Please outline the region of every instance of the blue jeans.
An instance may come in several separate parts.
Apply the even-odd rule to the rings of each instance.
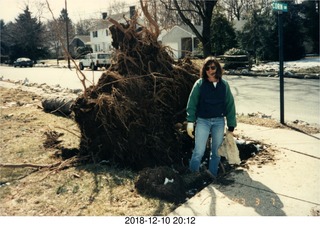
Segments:
[[[196,123],[195,132],[195,145],[192,156],[190,161],[189,168],[192,172],[198,172],[206,147],[209,135],[211,133],[212,140],[211,143],[211,152],[209,164],[209,171],[215,176],[217,176],[220,159],[220,157],[218,154],[218,149],[223,142],[225,126],[225,122],[224,117],[218,117],[216,118],[207,118],[209,119],[202,118],[198,118]]]

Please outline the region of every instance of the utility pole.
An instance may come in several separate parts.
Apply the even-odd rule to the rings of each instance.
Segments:
[[[67,46],[66,50],[67,48],[67,54],[68,66],[69,70],[71,68],[70,65],[70,56],[69,52],[70,54],[69,47],[69,30],[68,25],[69,21],[67,7],[67,0],[65,0],[65,4],[66,18],[66,36]]]

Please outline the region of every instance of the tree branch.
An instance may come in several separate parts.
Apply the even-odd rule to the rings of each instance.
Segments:
[[[182,12],[180,7],[177,1],[177,0],[172,1],[174,2],[175,6],[177,9],[178,13],[181,18],[190,28],[196,35],[199,39],[202,43],[203,41],[203,37],[198,31],[188,18],[186,18],[186,17]]]
[[[53,164],[48,164],[44,165],[36,164],[27,163],[17,164],[10,164],[0,163],[0,167],[9,168],[23,168],[28,167],[41,169],[42,168],[50,168],[55,167],[61,164],[62,163],[61,161]]]
[[[141,8],[144,14],[152,26],[154,27],[155,31],[153,32],[156,38],[158,38],[158,37],[160,33],[159,27],[156,21],[153,19],[148,10],[148,5],[147,1],[140,0],[140,2]]]

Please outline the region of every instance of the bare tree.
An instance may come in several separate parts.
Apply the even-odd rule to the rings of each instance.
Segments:
[[[36,2],[34,3],[35,5],[36,10],[35,15],[38,19],[40,22],[42,18],[44,13],[46,4],[43,2]]]
[[[252,11],[258,11],[263,12],[266,8],[270,7],[272,3],[275,0],[222,0],[221,4],[227,13],[228,19],[231,21],[235,19],[240,20],[244,18],[246,18],[252,14]],[[290,1],[295,2],[295,0]]]
[[[65,55],[63,48],[67,48],[67,40],[66,23],[67,13],[65,9],[62,9],[60,13],[59,18],[56,20],[49,20],[46,25],[47,27],[47,39],[51,46],[55,56],[58,59],[66,56]],[[72,38],[75,34],[75,28],[71,20],[69,18],[68,21],[68,36]]]
[[[213,10],[219,0],[159,0],[164,4],[168,10],[177,12],[182,21],[187,25],[188,25],[203,45],[203,53],[204,57],[205,57],[211,54],[211,33],[210,28]],[[202,22],[202,32],[198,31],[195,25],[200,22]]]
[[[172,11],[168,9],[168,5],[166,2],[157,0],[148,0],[148,10],[153,19],[157,22],[161,30],[162,29],[167,30],[178,24],[181,24],[182,21],[180,17],[176,13],[172,13]]]
[[[114,1],[110,3],[109,2],[108,12],[110,15],[114,14],[118,14],[129,10],[129,7],[127,7],[127,3],[124,1]]]
[[[232,19],[233,21],[234,17],[238,20],[240,20],[243,12],[244,12],[247,7],[246,6],[250,5],[253,0],[223,0],[224,5],[228,15],[228,17],[231,21]]]
[[[80,19],[76,24],[76,34],[79,35],[90,35],[90,29],[94,26],[95,20],[91,19]]]
[[[53,55],[57,60],[57,63],[61,51],[60,48],[61,44],[59,40],[58,31],[58,27],[53,20],[52,21],[48,21],[46,25],[46,32],[47,30],[46,40],[49,44],[51,47],[51,51]]]

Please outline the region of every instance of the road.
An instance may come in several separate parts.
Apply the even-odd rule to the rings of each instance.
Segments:
[[[279,78],[252,77],[225,75],[224,77],[229,83],[236,102],[237,113],[241,114],[256,113],[260,112],[270,116],[275,119],[280,120],[280,103]],[[285,122],[289,122],[299,120],[312,124],[320,125],[320,91],[319,80],[311,79],[300,79],[284,78],[284,116]],[[41,68],[37,67],[31,68],[17,68],[0,66],[0,75],[4,80],[8,79],[15,81],[28,79],[30,83],[36,83],[40,84],[45,83],[51,86],[59,84],[61,87],[73,89],[82,89],[83,87],[76,73],[75,69],[70,70],[66,68]],[[82,71],[88,79],[87,84],[91,82],[97,82],[103,71],[97,71],[93,72],[89,70]]]
[[[279,78],[252,77],[236,76],[229,75],[224,77],[229,83],[236,102],[237,112],[247,114],[260,112],[270,116],[280,121],[280,85]],[[320,125],[320,91],[319,80],[315,79],[302,79],[284,78],[284,116],[285,122],[299,120],[312,124]]]
[[[83,86],[78,77],[75,69],[61,68],[44,67],[22,68],[18,68],[4,66],[0,66],[0,78],[2,75],[4,80],[9,79],[13,81],[20,81],[18,80],[24,81],[27,77],[30,83],[36,83],[41,84],[45,83],[52,86],[59,84],[62,88],[79,89],[83,89]],[[88,80],[87,82],[86,82],[88,86],[93,83],[97,82],[102,72],[101,71],[82,70]]]

